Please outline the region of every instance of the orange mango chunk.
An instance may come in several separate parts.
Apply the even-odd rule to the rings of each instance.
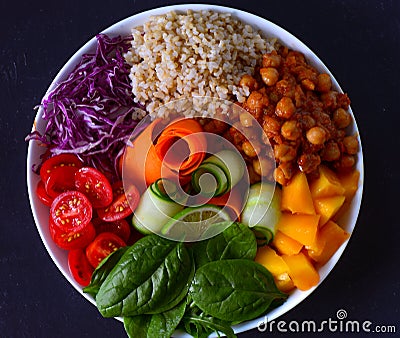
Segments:
[[[289,211],[293,213],[311,214],[314,215],[315,213],[313,201],[307,179],[305,173],[299,171],[290,181],[288,184],[282,187],[281,211]]]
[[[282,255],[283,260],[285,261],[289,268],[289,275],[293,282],[296,287],[301,290],[305,291],[318,284],[320,279],[319,273],[315,268],[307,256],[300,252],[299,254],[290,256],[286,255]]]
[[[343,229],[336,223],[332,221],[328,221],[318,232],[316,242],[310,245],[310,247],[308,251],[308,255],[315,261],[322,265],[329,261],[329,260],[339,248],[351,235]],[[318,248],[318,244],[323,246],[322,250]],[[325,243],[324,245],[320,243]]]
[[[319,225],[322,226],[336,214],[343,204],[345,200],[345,196],[341,195],[337,195],[339,196],[336,196],[321,198],[315,200],[314,203],[317,214],[321,215]]]
[[[351,171],[338,174],[338,177],[344,190],[344,195],[346,199],[346,201],[350,201],[352,199],[358,188],[360,173],[358,170],[351,170]]]
[[[306,246],[314,243],[319,223],[320,215],[310,215],[296,214],[282,213],[281,217],[277,226],[277,230],[281,231],[281,232],[302,244]]]
[[[255,261],[259,263],[264,266],[268,270],[269,270],[274,277],[281,275],[281,274],[288,273],[289,269],[282,257],[277,254],[275,250],[268,246],[263,246],[258,249],[256,254]]]
[[[276,248],[278,252],[282,254],[291,255],[298,254],[301,250],[303,248],[303,244],[302,244],[288,236],[278,230],[276,233],[272,242],[272,245]]]
[[[310,189],[313,200],[315,200],[319,198],[335,196],[339,195],[343,195],[345,191],[337,175],[330,169],[324,165],[319,165],[319,177],[310,183]]]
[[[281,256],[278,255],[274,249],[268,246],[263,246],[258,249],[255,261],[262,265],[269,271],[270,271],[278,288],[283,292],[288,292],[294,288],[294,284],[291,279],[289,275],[289,268]]]

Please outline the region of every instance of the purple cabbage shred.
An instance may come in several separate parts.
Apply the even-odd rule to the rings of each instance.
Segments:
[[[95,54],[85,54],[66,80],[62,82],[42,100],[43,113],[42,117],[47,122],[44,134],[35,131],[28,135],[26,140],[37,140],[48,146],[52,155],[67,153],[74,153],[87,165],[95,167],[113,179],[118,179],[118,161],[134,129],[138,123],[144,107],[134,102],[129,78],[130,66],[125,62],[124,54],[129,49],[131,38],[116,37],[112,38],[100,33],[97,37],[97,48]]]

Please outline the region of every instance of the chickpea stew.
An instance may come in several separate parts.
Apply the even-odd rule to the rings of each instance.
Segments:
[[[309,64],[302,53],[282,46],[275,50],[263,55],[262,64],[256,71],[254,76],[245,74],[240,81],[240,85],[249,89],[250,94],[244,103],[237,103],[254,117],[262,126],[267,138],[266,143],[271,143],[277,166],[273,174],[275,180],[282,185],[286,185],[298,170],[312,176],[318,175],[318,167],[323,162],[338,171],[354,168],[359,145],[356,135],[349,135],[347,130],[352,121],[351,115],[348,111],[350,100],[347,94],[341,93],[333,89],[330,76],[325,73],[319,73],[317,69]],[[249,150],[246,142],[241,139],[234,138],[237,147],[242,150],[247,157],[253,157],[257,154],[253,149]],[[254,171],[259,173],[260,162],[255,160]],[[246,119],[244,115],[239,120],[246,127]]]

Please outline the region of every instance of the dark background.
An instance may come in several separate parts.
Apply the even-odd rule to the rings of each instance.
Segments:
[[[400,180],[396,166],[400,143],[399,131],[400,113],[400,1],[347,0],[313,1],[242,1],[207,1],[214,4],[227,5],[259,15],[283,27],[306,43],[327,65],[350,97],[361,135],[365,164],[365,183],[362,207],[355,231],[341,259],[333,271],[317,290],[298,306],[280,318],[286,322],[310,320],[321,321],[336,318],[336,311],[343,308],[348,312],[348,320],[370,320],[375,325],[395,325],[399,333],[400,274],[399,263],[400,246],[399,197]],[[118,0],[90,1],[61,0],[57,1],[3,1],[0,5],[0,92],[1,162],[0,189],[0,337],[125,337],[123,325],[114,319],[103,319],[94,307],[73,289],[55,266],[42,243],[35,226],[29,204],[26,183],[26,159],[27,145],[23,140],[30,130],[35,114],[32,108],[38,103],[57,72],[75,51],[94,35],[117,21],[144,10],[179,2]],[[263,333],[253,330],[238,337],[254,337],[281,336],[280,332]],[[323,336],[338,336],[325,330]],[[299,336],[309,337],[314,334],[307,333]],[[354,334],[360,338],[366,334]],[[381,337],[386,334],[374,334]]]

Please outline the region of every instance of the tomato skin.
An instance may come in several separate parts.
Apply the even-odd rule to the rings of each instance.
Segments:
[[[96,232],[94,227],[92,223],[90,222],[83,228],[79,230],[66,231],[62,230],[55,225],[50,218],[49,225],[50,234],[52,238],[56,245],[62,249],[67,250],[82,249],[86,247],[93,241],[96,236]]]
[[[73,277],[82,287],[87,287],[90,283],[91,279],[94,269],[88,260],[85,253],[84,249],[77,249],[73,250],[70,250],[68,254],[68,265],[71,273]]]
[[[110,222],[123,219],[133,213],[139,202],[140,197],[138,189],[134,185],[130,185],[124,193],[123,183],[120,181],[113,184],[113,201],[110,205],[105,208],[101,208],[97,209],[97,211],[99,218],[105,221]]]
[[[44,161],[40,169],[40,175],[43,182],[46,182],[50,174],[55,168],[67,166],[72,167],[80,168],[84,165],[83,164],[77,156],[73,154],[60,154],[49,158]]]
[[[113,233],[109,232],[100,233],[86,249],[86,254],[87,258],[91,265],[95,268],[100,264],[100,262],[110,254],[120,248],[126,246],[126,243],[119,237]]]
[[[49,226],[50,233],[55,243],[60,247],[67,250],[72,249],[82,248],[88,245],[95,237],[95,230],[93,224],[90,222],[92,217],[92,208],[89,201],[85,195],[77,191],[67,191],[56,197],[50,207]]]
[[[41,180],[40,180],[37,185],[36,190],[36,194],[39,200],[45,205],[49,207],[51,206],[53,199],[52,197],[48,195],[46,191],[44,182]]]
[[[100,219],[101,218],[97,218],[92,221],[94,225],[96,231],[96,235],[104,232],[110,232],[115,234],[119,237],[126,243],[130,237],[131,233],[131,227],[128,222],[124,219],[119,220],[111,222],[107,222]]]
[[[75,190],[75,182],[74,180],[75,174],[78,169],[74,166],[63,166],[61,167],[57,167],[52,170],[48,176],[45,182],[45,188],[48,195],[53,198],[57,197],[61,193],[66,191]]]
[[[61,229],[68,231],[75,229],[75,230],[79,230],[89,223],[92,217],[92,207],[89,201],[85,195],[77,191],[67,191],[60,194],[54,199],[50,209],[50,217],[53,223]]]
[[[91,167],[83,167],[76,171],[74,179],[75,188],[86,195],[92,204],[93,208],[99,208],[108,206],[112,202],[113,198],[113,193],[111,185],[105,175],[96,169]]]

